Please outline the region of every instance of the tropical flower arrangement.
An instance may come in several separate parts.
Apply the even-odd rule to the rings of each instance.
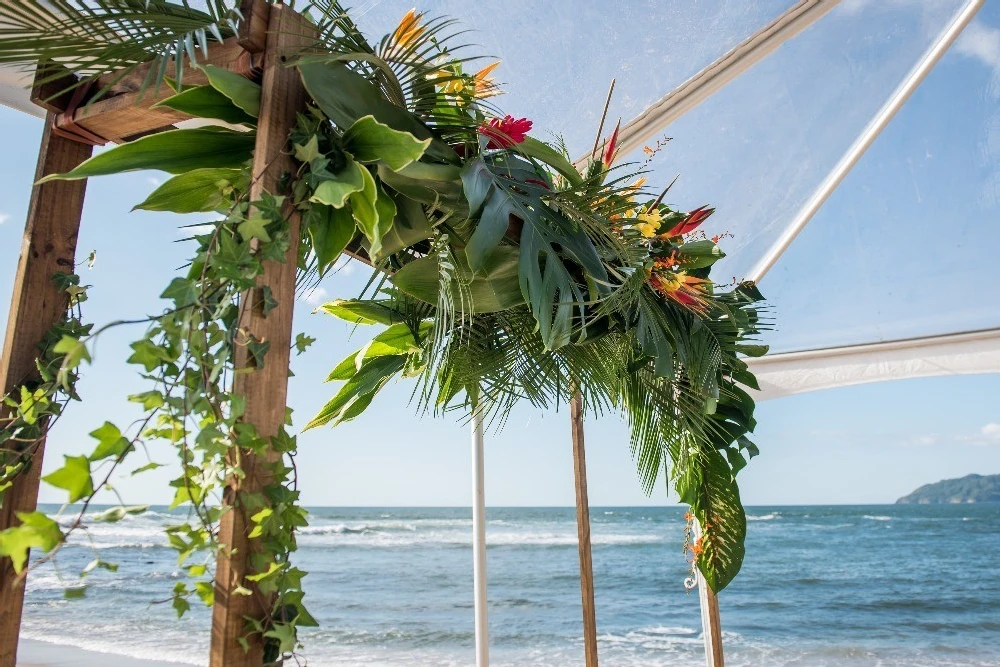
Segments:
[[[709,275],[723,251],[699,229],[714,209],[678,210],[664,203],[669,191],[649,192],[639,165],[620,162],[617,129],[581,163],[572,163],[564,147],[532,137],[533,122],[497,110],[497,63],[478,64],[447,34],[453,23],[410,11],[377,45],[367,41],[338,2],[313,2],[310,28],[317,40],[287,63],[296,68],[310,99],[288,141],[297,165],[282,189],[251,200],[251,164],[261,97],[260,83],[221,68],[200,64],[206,83],[192,86],[181,79],[183,63],[195,65],[200,47],[232,33],[241,15],[221,2],[209,3],[209,14],[164,0],[99,2],[97,11],[59,0],[62,24],[131,26],[127,45],[77,31],[68,43],[58,27],[29,29],[34,18],[15,5],[0,7],[0,20],[21,28],[0,38],[0,62],[38,62],[54,58],[87,78],[161,58],[160,76],[176,93],[158,104],[212,122],[215,126],[171,130],[123,143],[54,178],[83,178],[139,169],[160,169],[174,174],[136,208],[184,213],[218,211],[212,231],[194,236],[198,248],[187,273],[174,278],[163,294],[171,307],[152,319],[130,358],[152,382],[150,391],[132,398],[148,412],[140,430],[131,436],[109,423],[95,431],[96,453],[76,458],[47,479],[78,501],[94,497],[93,465],[120,465],[142,442],[158,440],[175,447],[182,465],[174,505],[192,507],[192,521],[170,530],[183,564],[204,550],[217,551],[217,521],[239,504],[247,513],[252,538],[263,540],[253,584],[275,599],[256,629],[272,643],[273,658],[295,648],[294,626],[313,622],[302,604],[301,572],[290,563],[295,530],[307,521],[294,481],[295,438],[283,431],[268,441],[241,423],[242,406],[229,387],[239,355],[261,368],[274,355],[269,342],[248,336],[236,326],[239,303],[269,263],[297,248],[299,285],[315,284],[345,252],[376,268],[370,290],[356,298],[334,300],[317,310],[357,324],[383,327],[369,342],[332,368],[328,381],[343,383],[308,428],[359,418],[381,389],[396,377],[415,379],[414,401],[420,411],[479,411],[500,423],[518,401],[552,409],[578,390],[589,413],[622,415],[631,428],[631,450],[645,491],[666,479],[692,511],[703,531],[693,557],[711,588],[719,591],[735,577],[743,560],[746,525],[735,476],[757,450],[747,436],[754,428],[754,402],[745,389],[758,387],[741,355],[760,356],[767,349],[751,342],[760,329],[760,293],[751,282],[720,286]],[[260,453],[267,447],[278,452],[269,486],[236,500],[225,490],[241,473],[237,452]],[[66,536],[42,515],[32,517],[34,534],[0,533],[0,554],[24,556],[28,545],[54,551]],[[62,378],[87,361],[88,327],[76,325],[77,336],[56,336]],[[182,614],[192,593],[212,603],[205,562],[184,565],[197,584],[175,588],[175,605]],[[54,381],[35,391],[54,401],[61,384]],[[258,304],[265,313],[278,303],[268,290]],[[160,30],[149,28],[156,11],[170,18]],[[300,335],[294,343],[301,353],[312,341]]]

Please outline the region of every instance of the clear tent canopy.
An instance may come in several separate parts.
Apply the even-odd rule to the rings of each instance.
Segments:
[[[667,201],[685,209],[708,203],[719,209],[706,225],[708,235],[731,234],[715,276],[760,278],[778,326],[764,337],[775,353],[756,364],[766,398],[819,388],[917,375],[1000,371],[1000,311],[1000,294],[988,287],[999,283],[1000,267],[991,257],[1000,240],[1000,226],[981,223],[998,217],[1000,174],[990,164],[998,151],[996,90],[986,89],[951,118],[910,115],[905,123],[890,123],[815,218],[803,212],[852,147],[892,101],[896,92],[931,55],[951,43],[984,0],[722,0],[710,3],[644,1],[549,3],[541,13],[536,2],[444,0],[420,9],[457,19],[456,30],[468,30],[457,41],[502,61],[497,78],[507,92],[496,104],[508,114],[532,119],[539,138],[561,137],[573,158],[592,152],[610,82],[616,80],[604,135],[622,118],[624,161],[645,163],[650,188],[664,187],[678,176]],[[413,0],[369,0],[355,3],[351,14],[368,35],[383,35],[412,6]],[[0,70],[0,102],[40,115],[27,101],[24,74]],[[643,148],[671,139],[651,157]]]

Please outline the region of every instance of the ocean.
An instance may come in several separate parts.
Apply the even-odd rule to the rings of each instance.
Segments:
[[[749,508],[747,559],[737,580],[719,596],[727,665],[782,667],[898,666],[903,667],[1000,666],[1000,505],[945,506],[818,506]],[[302,632],[305,660],[316,667],[365,665],[448,667],[473,665],[471,513],[467,508],[315,508],[310,508],[312,525],[302,532],[296,562],[308,572],[306,603],[322,627]],[[197,606],[179,621],[167,601],[180,573],[161,530],[170,514],[155,507],[147,514],[97,526],[61,552],[56,565],[36,570],[29,579],[22,637],[117,654],[200,665],[207,663],[209,611]],[[699,667],[704,664],[697,593],[684,590],[683,508],[592,508],[596,602],[601,664],[613,667]],[[488,563],[491,665],[566,667],[583,663],[575,516],[572,508],[488,508]],[[95,571],[84,599],[64,600],[63,589],[95,554],[120,565],[117,573]]]

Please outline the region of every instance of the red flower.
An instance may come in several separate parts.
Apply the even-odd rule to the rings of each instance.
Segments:
[[[667,233],[665,236],[670,237],[678,236],[692,232],[714,213],[715,209],[702,206],[690,212],[685,219]]]
[[[486,125],[480,126],[479,132],[490,138],[486,149],[494,149],[509,148],[524,141],[527,133],[531,130],[533,125],[532,121],[526,118],[516,119],[508,115],[501,119],[491,119]]]
[[[605,169],[609,169],[611,166],[614,160],[617,147],[617,141],[620,128],[620,119],[607,145],[602,161]]]

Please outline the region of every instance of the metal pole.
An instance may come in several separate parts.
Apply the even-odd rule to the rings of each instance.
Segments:
[[[785,231],[775,242],[749,274],[749,280],[759,282],[826,201],[907,100],[938,62],[983,5],[986,0],[970,0],[941,36],[929,49],[888,100],[797,214]]]
[[[488,649],[487,579],[486,560],[485,508],[484,477],[484,435],[483,414],[478,400],[474,398],[472,402],[472,418],[471,422],[472,436],[473,500],[474,603],[476,662],[476,667],[489,667]]]

